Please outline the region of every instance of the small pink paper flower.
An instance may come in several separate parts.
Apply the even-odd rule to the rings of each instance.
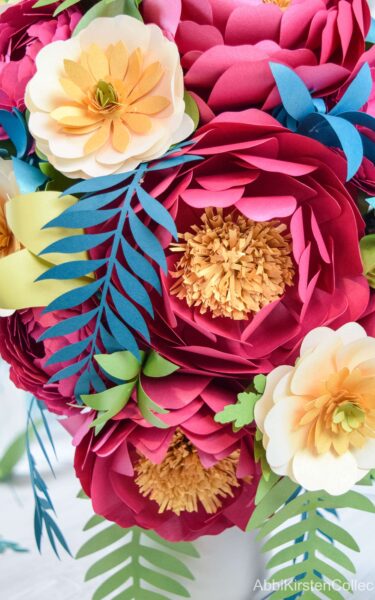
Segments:
[[[64,11],[56,17],[52,16],[58,5],[58,3],[37,9],[33,7],[35,0],[25,0],[5,7],[0,16],[0,108],[10,110],[13,106],[21,110],[25,109],[24,97],[26,85],[35,72],[35,59],[40,49],[55,40],[64,40],[70,37],[81,16],[81,12],[75,7]]]
[[[365,48],[365,38],[370,25],[370,12],[366,0],[222,0],[143,0],[141,7],[146,20],[160,25],[169,37],[174,38],[180,50],[187,88],[194,92],[199,103],[203,120],[209,120],[215,114],[228,110],[248,108],[255,106],[273,108],[279,101],[269,66],[269,61],[280,62],[294,68],[310,88],[319,96],[323,96],[337,88],[338,84],[346,79]]]
[[[168,427],[164,429],[154,427],[142,418],[133,399],[97,437],[88,427],[92,419],[91,415],[79,415],[66,420],[62,423],[74,436],[73,442],[76,446],[75,468],[85,493],[91,497],[95,512],[123,527],[137,526],[154,530],[163,537],[172,541],[192,540],[202,535],[215,535],[230,527],[236,526],[245,529],[254,507],[254,498],[259,476],[258,468],[255,464],[253,447],[254,429],[247,427],[234,434],[230,425],[222,426],[214,421],[214,415],[228,404],[236,401],[236,393],[242,389],[234,382],[227,382],[206,377],[177,373],[162,379],[142,378],[143,387],[151,399],[170,412],[161,417]]]

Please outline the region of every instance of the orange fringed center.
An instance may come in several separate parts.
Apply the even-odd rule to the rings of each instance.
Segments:
[[[142,495],[156,501],[159,506],[159,513],[170,510],[179,516],[183,511],[192,512],[197,512],[201,503],[208,514],[214,514],[222,505],[221,499],[228,497],[233,497],[233,489],[240,486],[236,476],[236,470],[240,454],[239,449],[207,470],[202,466],[197,451],[181,431],[176,431],[171,444],[163,461],[159,464],[154,464],[142,455],[135,466],[136,476],[135,480]]]
[[[164,74],[164,69],[159,61],[144,67],[144,56],[141,50],[137,49],[129,55],[127,48],[121,41],[105,50],[94,44],[82,53],[78,61],[64,60],[65,73],[60,82],[70,101],[51,112],[51,116],[61,127],[63,131],[71,135],[80,135],[91,134],[84,146],[85,155],[95,151],[111,141],[113,149],[123,154],[128,146],[131,138],[131,132],[140,135],[148,134],[152,127],[152,117],[160,113],[170,105],[169,100],[162,96],[152,95],[152,91],[160,82]]]
[[[273,4],[279,6],[281,10],[283,10],[287,9],[289,5],[290,5],[292,0],[263,0],[263,3],[266,4]]]
[[[184,254],[176,264],[176,271],[170,274],[176,279],[170,291],[180,299],[185,299],[189,306],[198,306],[202,314],[210,310],[213,317],[226,317],[236,320],[244,320],[284,294],[286,286],[292,284],[294,272],[291,256],[290,234],[285,234],[286,226],[278,221],[262,222],[255,222],[240,215],[229,214],[224,217],[222,210],[207,209],[201,218],[202,224],[193,226],[192,231],[180,235],[182,242],[171,246],[172,251]]]
[[[5,208],[6,200],[0,198],[0,258],[7,256],[21,249],[21,246],[14,236],[8,225],[6,217]]]
[[[364,378],[358,369],[351,371],[347,368],[343,369],[329,377],[325,385],[326,389],[324,394],[308,402],[305,406],[303,413],[299,415],[296,425],[296,429],[308,425],[308,433],[307,444],[310,450],[318,454],[324,454],[332,449],[337,455],[342,455],[351,448],[362,448],[369,437],[375,438],[375,377]]]

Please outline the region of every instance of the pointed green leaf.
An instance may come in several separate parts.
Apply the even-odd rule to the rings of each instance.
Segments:
[[[114,524],[103,530],[98,533],[93,537],[86,542],[79,550],[76,556],[77,559],[87,556],[96,552],[112,544],[121,539],[129,533],[129,530],[123,529]]]
[[[129,381],[138,376],[141,370],[141,364],[131,352],[127,351],[120,351],[109,354],[103,354],[95,355],[95,359],[102,369],[111,376],[124,381]],[[141,352],[142,359],[145,352]]]
[[[124,562],[127,558],[129,554],[129,542],[119,547],[103,557],[92,565],[87,572],[85,576],[85,581],[87,581],[105,573],[110,570]]]
[[[346,546],[352,550],[359,552],[360,548],[354,538],[345,530],[341,527],[335,523],[316,514],[310,521],[313,526],[315,530],[320,530],[324,534],[334,539],[335,541],[340,543]]]
[[[356,569],[352,561],[339,549],[334,545],[321,538],[318,536],[316,536],[313,541],[313,545],[312,550],[316,549],[317,551],[325,556],[345,569],[353,573],[356,573]]]
[[[146,360],[143,369],[143,374],[149,377],[158,378],[167,376],[177,371],[180,367],[174,364],[161,356],[161,355],[154,351],[151,351]]]
[[[112,575],[99,586],[95,592],[93,596],[92,600],[101,600],[110,594],[121,586],[129,580],[132,575],[132,565],[130,564],[125,567],[119,570]]]
[[[293,494],[299,486],[288,478],[282,478],[262,500],[256,508],[248,524],[247,530],[251,530],[259,527],[269,517],[282,506]],[[282,524],[283,520],[279,523]]]
[[[139,409],[143,416],[149,423],[158,428],[165,429],[169,427],[169,425],[165,424],[162,420],[155,416],[154,413],[155,412],[159,414],[168,414],[169,411],[162,408],[150,399],[144,390],[142,386],[141,381],[139,381],[137,390],[137,401]]]
[[[96,515],[96,514],[92,516],[86,524],[83,529],[83,531],[86,531],[104,522],[105,520],[104,518],[99,515]]]
[[[141,575],[142,579],[151,585],[157,588],[176,595],[188,598],[190,597],[190,595],[186,588],[177,581],[168,576],[158,572],[142,567],[142,571]]]
[[[292,544],[283,549],[270,558],[266,566],[267,569],[271,569],[296,559],[305,553],[309,551],[309,542],[307,541],[302,542],[298,543],[294,543],[293,539]]]
[[[194,580],[194,576],[191,572],[181,560],[175,557],[171,554],[167,554],[166,552],[146,546],[141,546],[141,553],[143,558],[144,558],[153,565],[159,568],[167,570],[175,574],[189,579]]]

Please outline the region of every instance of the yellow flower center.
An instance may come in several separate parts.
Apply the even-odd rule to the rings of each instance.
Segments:
[[[65,75],[60,78],[60,82],[69,99],[62,105],[51,112],[51,116],[60,126],[63,131],[71,135],[89,135],[84,146],[85,155],[102,148],[109,140],[116,152],[123,153],[129,145],[132,133],[143,135],[151,131],[153,124],[152,118],[164,111],[170,104],[168,99],[159,95],[152,95],[152,91],[157,87],[164,75],[164,69],[159,61],[147,65],[147,58],[141,50],[137,49],[129,55],[127,48],[122,42],[109,46],[106,51],[94,44],[81,54],[77,61],[64,60]]]
[[[183,511],[192,512],[197,512],[201,503],[208,514],[214,514],[222,505],[221,498],[233,497],[233,489],[240,486],[236,476],[236,470],[239,458],[239,449],[207,470],[202,466],[197,451],[181,431],[177,430],[171,444],[163,461],[159,464],[154,464],[142,455],[135,466],[137,476],[135,480],[142,495],[156,501],[159,506],[159,513],[170,510],[179,516]]]
[[[176,265],[176,271],[170,274],[177,280],[169,290],[180,299],[185,299],[189,306],[199,306],[202,314],[210,309],[213,317],[226,317],[237,320],[244,320],[284,294],[286,286],[292,284],[294,271],[291,255],[290,235],[285,233],[287,227],[278,221],[262,222],[255,222],[240,215],[229,214],[224,217],[222,209],[207,209],[201,218],[202,224],[193,226],[191,231],[179,236],[185,241],[171,246],[174,252],[183,252],[183,256]]]
[[[7,256],[19,250],[21,246],[14,236],[8,225],[6,217],[5,208],[6,200],[0,198],[0,258]]]
[[[278,6],[283,10],[287,9],[290,4],[292,0],[262,0],[264,4],[273,4]]]
[[[325,392],[320,396],[306,403],[302,416],[298,415],[297,428],[308,425],[307,445],[312,452],[323,454],[333,449],[338,455],[342,455],[352,447],[357,448],[363,448],[368,437],[375,437],[375,377],[363,378],[358,368],[351,371],[347,367],[336,373],[332,374],[325,384]]]

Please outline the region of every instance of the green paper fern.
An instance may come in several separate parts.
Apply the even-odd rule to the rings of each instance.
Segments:
[[[178,555],[195,558],[199,556],[193,545],[187,542],[175,543],[166,541],[153,532],[144,530],[137,527],[124,529],[115,524],[108,525],[107,521],[99,516],[95,515],[89,520],[84,529],[86,531],[105,523],[106,525],[82,546],[78,552],[76,558],[81,558],[101,552],[100,556],[87,572],[85,577],[86,581],[105,575],[109,575],[99,586],[93,596],[92,600],[102,600],[115,591],[118,595],[112,597],[121,600],[171,600],[169,594],[187,598],[191,596],[179,579],[193,580],[194,576]]]
[[[345,572],[355,573],[355,566],[346,554],[345,550],[359,551],[359,547],[353,537],[338,524],[327,518],[329,514],[335,513],[336,509],[349,508],[375,513],[375,507],[369,499],[354,490],[339,496],[331,496],[325,492],[306,492],[288,478],[276,479],[272,478],[267,491],[262,493],[247,529],[259,529],[258,540],[266,538],[263,547],[264,552],[272,551],[273,555],[267,565],[267,569],[275,569],[268,582],[275,585],[271,598],[275,600],[295,599],[304,596],[312,600],[321,598],[314,592],[314,587],[325,597],[334,600],[342,600],[343,596],[337,590],[338,585],[349,590],[350,585]]]

